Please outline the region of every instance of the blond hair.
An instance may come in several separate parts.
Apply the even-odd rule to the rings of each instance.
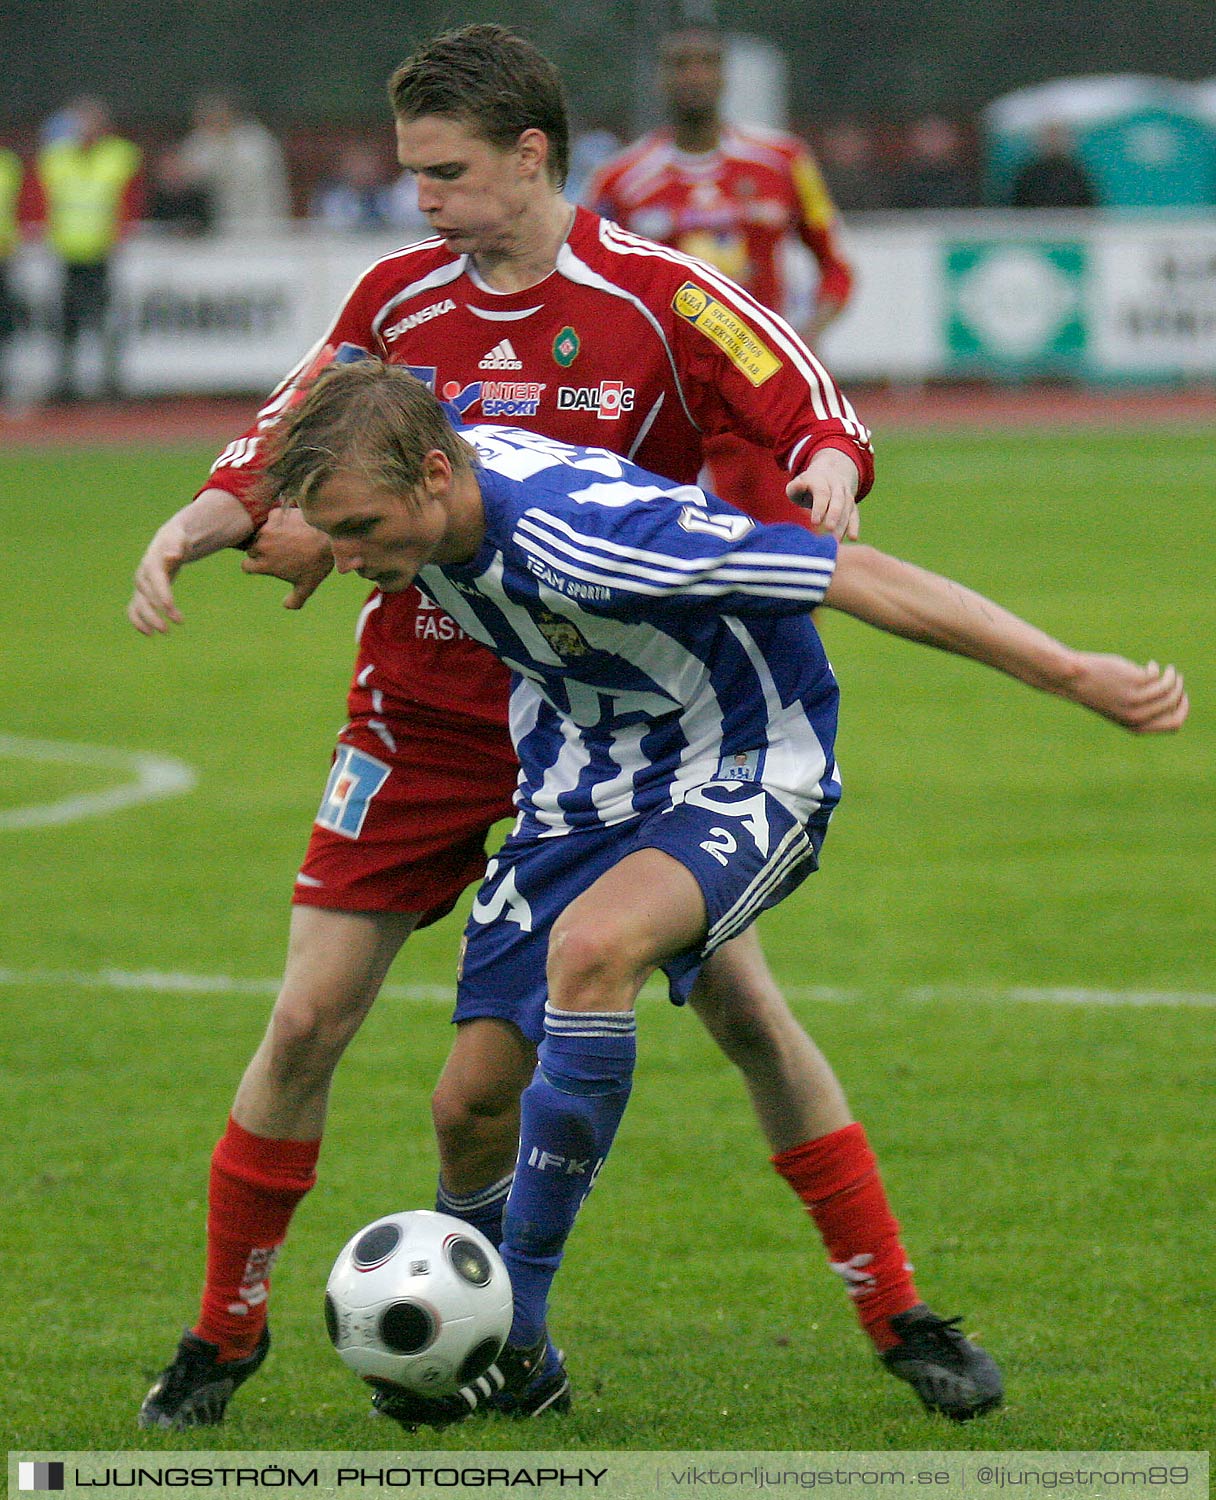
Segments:
[[[324,370],[301,403],[275,430],[262,480],[264,503],[298,504],[337,473],[355,474],[375,488],[407,496],[422,482],[424,456],[437,449],[447,456],[456,472],[472,469],[476,456],[451,426],[439,402],[422,382],[405,370],[370,358]]]

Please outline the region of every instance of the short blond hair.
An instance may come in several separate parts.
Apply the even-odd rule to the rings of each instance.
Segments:
[[[273,432],[268,461],[263,472],[263,498],[266,504],[297,504],[340,472],[355,474],[374,487],[403,495],[411,493],[421,481],[425,456],[436,449],[446,455],[455,471],[469,470],[477,464],[474,453],[451,426],[439,402],[422,382],[405,370],[370,358],[324,370],[301,403]]]

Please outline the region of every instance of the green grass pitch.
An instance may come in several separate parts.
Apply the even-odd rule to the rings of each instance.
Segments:
[[[738,1082],[688,1016],[645,998],[637,1085],[616,1151],[573,1235],[553,1314],[578,1387],[574,1413],[544,1425],[483,1422],[414,1444],[424,1448],[888,1449],[1199,1448],[1210,1443],[1216,1238],[1211,1212],[1214,948],[1216,549],[1211,521],[1216,465],[1212,431],[891,435],[881,444],[881,487],[864,508],[866,539],[969,582],[1077,644],[1175,660],[1188,672],[1194,715],[1182,736],[1144,741],[979,669],[828,616],[822,623],[843,688],[844,799],[818,876],[763,924],[771,959],[806,1025],[834,1061],[879,1153],[923,1291],[942,1314],[961,1312],[1006,1368],[1008,1409],[963,1429],[922,1415],[910,1392],[879,1371],[799,1206],[771,1171]],[[331,1259],[354,1228],[385,1211],[431,1202],[434,1168],[426,1101],[449,1040],[444,1001],[402,997],[408,986],[450,986],[460,923],[456,917],[410,943],[339,1075],[318,1190],[302,1206],[274,1285],[272,1357],[218,1430],[180,1437],[136,1434],[135,1407],[197,1305],[206,1160],[265,1016],[284,947],[287,897],[338,726],[361,585],[334,579],[300,616],[280,610],[281,585],[240,577],[232,553],[187,571],[179,590],[187,624],[169,639],[140,639],[122,619],[130,574],[146,537],[204,473],[203,451],[12,452],[1,460],[0,734],[177,756],[198,773],[192,793],[53,828],[0,828],[0,1011],[4,1112],[0,1389],[10,1443],[25,1449],[374,1449],[413,1441],[369,1420],[365,1397],[326,1344],[319,1304]],[[0,812],[112,786],[115,771],[0,753]],[[232,980],[234,992],[176,989],[148,973]],[[1095,991],[1146,1003],[1095,1004]]]

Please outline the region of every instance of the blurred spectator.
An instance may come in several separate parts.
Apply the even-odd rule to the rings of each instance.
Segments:
[[[585,193],[589,206],[631,230],[712,262],[769,306],[783,312],[786,301],[781,250],[788,236],[796,235],[813,254],[820,272],[816,304],[804,335],[812,342],[841,310],[851,293],[852,273],[838,242],[836,212],[820,171],[805,143],[788,134],[734,125],[720,116],[724,77],[723,39],[712,27],[690,26],[667,35],[661,44],[659,82],[670,124],[642,138],[596,171]]]
[[[432,232],[429,220],[419,207],[416,180],[411,172],[402,172],[389,189],[389,200],[390,223],[403,237],[406,242],[422,240],[431,236]]]
[[[54,399],[72,400],[80,393],[75,370],[80,335],[88,329],[98,334],[103,351],[102,394],[112,398],[120,393],[121,327],[113,305],[112,260],[119,241],[139,218],[142,205],[141,154],[137,146],[111,132],[108,107],[98,98],[86,96],[71,106],[72,134],[57,137],[39,151],[34,175],[36,191],[35,216],[44,222],[47,242],[62,264],[58,368]]]
[[[818,266],[818,285],[800,331],[812,345],[845,305],[852,291],[852,270],[839,244],[837,214],[816,162],[801,140],[784,133],[735,125],[720,115],[724,85],[724,42],[713,27],[689,26],[667,35],[660,46],[659,84],[670,123],[633,144],[595,172],[585,194],[590,207],[628,229],[713,263],[763,303],[780,312],[790,311],[785,250],[794,236],[811,252]],[[726,433],[710,437],[704,448],[713,489],[722,494],[750,493],[759,515],[782,516],[789,476],[769,451]]]
[[[158,156],[151,170],[147,196],[146,217],[153,226],[172,234],[187,236],[206,234],[212,226],[213,213],[210,196],[206,188],[195,181],[177,149],[167,149]]]
[[[886,209],[892,207],[889,175],[879,157],[871,132],[856,122],[843,121],[828,128],[822,135],[820,158],[826,179],[837,207],[845,211],[866,211]]]
[[[1072,134],[1062,122],[1050,122],[1044,126],[1039,137],[1037,152],[1021,166],[1014,178],[1011,194],[1011,206],[1019,208],[1092,208],[1097,206],[1098,198],[1090,176],[1075,154]]]
[[[569,199],[576,202],[581,201],[595,172],[609,160],[620,152],[623,143],[614,132],[603,126],[574,132],[570,142],[569,169],[565,192]]]
[[[64,140],[69,140],[75,137],[77,130],[74,105],[68,104],[53,112],[43,120],[39,128],[39,147],[46,146]]]
[[[369,146],[356,144],[341,151],[333,175],[319,183],[312,195],[309,207],[309,218],[329,228],[351,232],[384,230],[395,226],[396,203],[393,183],[385,172],[379,153]]]
[[[198,97],[193,111],[194,127],[180,147],[179,158],[185,181],[209,194],[215,231],[226,234],[257,232],[277,227],[290,217],[290,194],[282,150],[270,131],[257,120],[240,112],[231,97],[211,92]]]
[[[904,163],[896,175],[893,188],[893,206],[902,209],[947,209],[975,206],[977,199],[972,174],[966,162],[963,137],[957,125],[946,117],[930,115],[914,123],[907,134]]]
[[[18,206],[24,174],[20,158],[12,151],[0,147],[0,401],[6,400],[9,391],[8,374],[9,351],[18,326],[17,305],[10,275],[10,262],[20,240]]]

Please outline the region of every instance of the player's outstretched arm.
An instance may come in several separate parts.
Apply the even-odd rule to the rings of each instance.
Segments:
[[[1074,650],[979,594],[955,582],[865,546],[843,546],[838,554],[836,569],[823,602],[886,631],[980,661],[1037,688],[1067,698],[1136,733],[1170,732],[1182,727],[1190,708],[1181,675],[1172,666],[1140,665],[1120,656]]]
[[[172,587],[176,575],[184,565],[246,540],[254,527],[243,505],[225,490],[210,487],[162,525],[149,544],[135,572],[133,593],[126,612],[130,623],[142,634],[167,633],[170,624],[182,624],[182,617],[176,605]]]

